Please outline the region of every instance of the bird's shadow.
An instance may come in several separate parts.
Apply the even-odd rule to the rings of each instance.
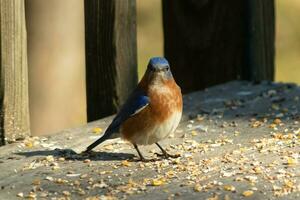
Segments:
[[[95,161],[115,161],[126,160],[130,160],[134,161],[135,155],[133,154],[127,153],[123,153],[103,152],[92,152],[94,151],[87,153],[76,153],[74,150],[70,149],[57,149],[59,148],[52,150],[41,150],[25,152],[20,152],[16,153],[17,155],[29,157],[40,156],[47,156],[51,155],[55,157],[62,157],[66,159],[67,160],[82,160],[89,159]]]

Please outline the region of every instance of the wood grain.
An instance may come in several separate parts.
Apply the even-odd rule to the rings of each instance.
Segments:
[[[87,98],[87,109],[88,121],[92,121],[116,112],[126,99],[137,83],[137,60],[136,27],[136,4],[135,0],[124,0],[120,1],[114,0],[110,1],[102,0],[85,1],[86,46],[86,76]]]
[[[164,0],[163,3],[163,25],[164,29],[165,55],[170,62],[176,79],[183,90],[184,93],[204,88],[231,80],[242,79],[258,81],[259,80],[272,80],[274,72],[274,1],[243,1],[235,0],[223,1],[213,0],[209,1],[205,0],[189,0],[185,1],[175,0]]]
[[[24,1],[22,0],[1,0],[0,3],[1,45],[1,60],[0,64],[1,74],[0,92],[1,106],[0,108],[1,112],[1,133],[0,131],[1,139],[0,145],[9,141],[18,139],[30,134],[29,127],[28,84],[27,57],[27,49]]]
[[[273,80],[274,78],[275,37],[275,11],[274,0],[267,0],[263,1],[257,0],[247,0],[247,18],[246,16],[247,32],[246,61],[244,73],[243,77],[248,80],[258,81],[263,80]]]
[[[248,199],[285,199],[290,200],[299,199],[299,191],[296,187],[300,180],[300,169],[299,164],[290,165],[286,164],[286,158],[298,155],[300,147],[297,137],[299,133],[299,124],[295,122],[300,120],[300,104],[295,102],[295,97],[300,96],[300,88],[292,85],[277,83],[268,83],[254,84],[244,81],[236,81],[210,88],[206,91],[198,91],[184,96],[184,109],[183,118],[173,137],[167,138],[160,143],[170,153],[180,153],[181,157],[174,159],[167,159],[157,158],[157,161],[144,163],[138,161],[138,155],[132,145],[119,139],[109,140],[100,145],[89,155],[80,153],[101,135],[94,132],[95,127],[105,129],[110,123],[113,117],[106,118],[80,127],[62,131],[49,137],[33,138],[0,147],[0,199],[22,199],[18,196],[34,196],[38,199],[57,199],[61,198],[80,199],[96,199],[112,195],[116,199],[166,199],[177,196],[181,199],[209,199],[215,194],[221,199],[229,198],[233,200]],[[270,126],[277,117],[277,113],[272,108],[275,99],[281,99],[281,107],[287,109],[276,132]],[[156,158],[154,152],[161,153],[155,145],[148,145],[139,147],[146,158]],[[277,177],[275,184],[278,188],[283,188],[283,196],[277,196],[279,190],[274,190],[274,182],[267,177]],[[146,180],[157,180],[157,176],[161,178],[163,185],[155,186]],[[242,193],[246,190],[253,190],[253,195],[248,198],[243,198]],[[293,190],[284,189],[287,181],[294,183]],[[235,187],[235,192],[225,190],[224,185],[231,185]],[[205,188],[199,192],[194,186],[198,183]],[[33,142],[33,146],[25,146],[26,142]],[[207,114],[202,113],[203,108],[207,110]],[[246,180],[258,178],[255,182]],[[258,122],[259,127],[251,127]],[[275,138],[276,134],[283,138]],[[255,168],[262,169],[256,172]]]

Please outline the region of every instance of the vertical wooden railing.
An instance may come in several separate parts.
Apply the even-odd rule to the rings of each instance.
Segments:
[[[274,0],[248,0],[244,1],[236,0],[221,1],[215,0],[187,0],[183,1],[179,0],[163,0],[163,18],[165,49],[165,55],[169,60],[173,67],[173,72],[184,92],[188,92],[205,88],[209,86],[236,79],[243,79],[255,81],[264,80],[273,80],[274,74],[274,37],[275,33],[274,26],[275,21],[274,12]]]
[[[221,1],[213,0],[209,1],[205,0],[194,1],[190,0],[183,1],[179,0],[163,0],[163,18],[165,49],[165,54],[173,67],[174,75],[185,93],[234,79],[245,79],[257,81],[265,79],[272,80],[274,75],[274,0],[259,1],[253,0],[242,1],[238,0]],[[136,11],[136,0],[84,0],[85,8],[86,71],[87,110],[88,122],[116,112],[119,106],[123,103],[137,83]],[[0,64],[0,97],[1,103],[0,112],[0,144],[4,144],[6,140],[14,140],[30,134],[29,126],[27,56],[24,0],[0,0],[0,41],[1,45]]]
[[[36,135],[54,133],[63,129],[85,123],[86,119],[85,74],[85,49],[84,26],[84,0],[26,0],[25,2],[28,45],[29,86],[29,101],[31,125],[31,134]]]
[[[243,78],[247,80],[259,81],[262,80],[273,80],[274,74],[275,39],[275,4],[274,0],[246,0],[246,27],[247,34],[246,36],[247,40],[246,49],[246,62],[243,73]]]
[[[126,99],[131,91],[135,86],[137,82],[137,72],[136,15],[136,0],[90,0],[85,2],[85,23],[86,29],[85,33],[86,41],[86,80],[87,102],[87,115],[88,121],[92,121],[116,112],[118,108]]]
[[[0,0],[0,24],[1,28],[0,33],[1,50],[0,61],[1,78],[0,85],[0,98],[1,102],[0,109],[0,119],[1,123],[0,132],[1,139],[0,144],[4,144],[6,141],[10,141],[22,138],[29,134],[29,119],[28,96],[28,82],[27,59],[26,31],[25,22],[25,17],[24,0]]]

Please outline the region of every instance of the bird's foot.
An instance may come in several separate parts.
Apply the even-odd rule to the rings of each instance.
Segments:
[[[91,152],[93,151],[89,151],[85,150],[86,151],[83,151],[79,154],[86,155],[93,153]]]
[[[144,162],[154,162],[158,160],[159,159],[155,159],[151,158],[153,159],[148,159],[144,157],[139,157],[141,158],[137,161]]]
[[[80,153],[80,154],[84,156],[94,156],[99,152],[97,152],[90,150],[86,150]]]
[[[154,153],[159,157],[163,157],[167,159],[168,158],[177,158],[181,156],[178,154],[170,154],[166,152],[161,154],[157,153]]]

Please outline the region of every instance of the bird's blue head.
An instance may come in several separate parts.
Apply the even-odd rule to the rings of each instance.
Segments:
[[[155,57],[151,58],[149,62],[148,67],[151,71],[158,71],[165,70],[169,68],[169,64],[167,60],[165,58],[161,57]]]
[[[165,58],[161,57],[154,57],[150,59],[147,69],[148,75],[154,78],[158,78],[160,77],[164,79],[168,79],[173,78],[172,75],[168,61]]]

